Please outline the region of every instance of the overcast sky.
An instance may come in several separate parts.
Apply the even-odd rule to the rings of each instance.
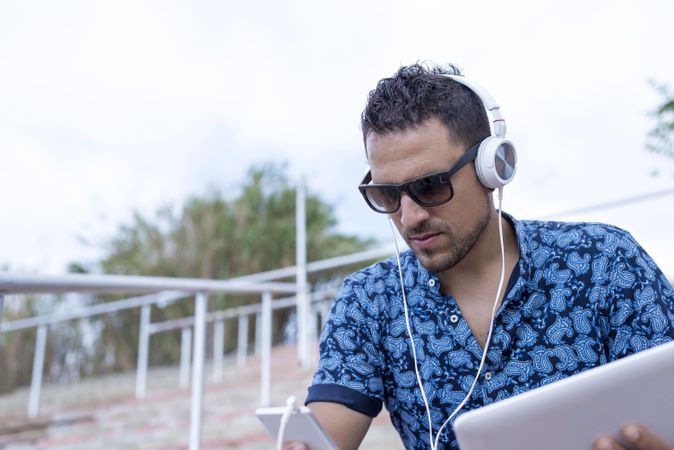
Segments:
[[[287,161],[293,178],[305,175],[310,189],[335,205],[343,231],[388,239],[388,224],[367,209],[355,188],[366,168],[359,130],[359,116],[368,92],[380,78],[391,75],[400,65],[422,60],[457,63],[467,76],[483,85],[499,102],[508,124],[508,135],[517,145],[520,163],[516,180],[505,190],[504,209],[519,218],[539,218],[563,211],[674,187],[674,162],[645,151],[646,135],[655,123],[649,115],[660,99],[647,82],[652,78],[674,87],[674,58],[670,57],[674,33],[674,1],[542,1],[239,1],[0,1],[0,202],[3,206],[0,227],[0,261],[12,270],[64,273],[68,261],[92,261],[101,256],[101,246],[136,210],[148,215],[167,202],[178,206],[184,198],[216,188],[227,192],[240,184],[249,165],[269,161]],[[564,219],[611,222],[630,230],[668,274],[674,278],[674,195],[622,207],[564,217]]]

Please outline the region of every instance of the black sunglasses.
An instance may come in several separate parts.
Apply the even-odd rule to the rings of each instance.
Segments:
[[[368,171],[358,188],[368,205],[376,212],[390,214],[396,212],[400,207],[400,199],[402,192],[406,193],[418,204],[424,207],[435,207],[450,201],[454,193],[450,178],[463,167],[476,158],[479,146],[479,142],[465,152],[453,166],[446,172],[441,172],[419,177],[400,184],[368,184],[372,181],[371,172]]]

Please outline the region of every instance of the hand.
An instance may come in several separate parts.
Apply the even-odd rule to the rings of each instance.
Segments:
[[[664,442],[663,440],[642,426],[635,424],[629,424],[622,427],[620,431],[621,438],[627,445],[620,443],[613,439],[606,437],[599,438],[594,445],[595,450],[673,450],[673,447]]]

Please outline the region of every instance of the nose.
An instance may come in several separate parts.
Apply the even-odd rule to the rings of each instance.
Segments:
[[[405,193],[401,195],[401,201],[399,213],[400,213],[400,222],[403,228],[408,229],[412,229],[428,219],[430,215],[426,208],[418,204]]]

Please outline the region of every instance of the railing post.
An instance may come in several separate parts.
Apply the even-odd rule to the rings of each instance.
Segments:
[[[41,388],[44,359],[47,333],[47,325],[40,325],[37,329],[35,348],[32,371],[32,378],[29,396],[28,415],[29,418],[34,418],[38,416],[39,412],[39,408]]]
[[[311,308],[310,315],[309,314],[310,319],[309,324],[310,322],[309,341],[310,345],[308,350],[309,357],[309,361],[313,361],[312,360],[314,345],[316,341],[317,337],[317,328],[318,328],[320,312],[316,308]]]
[[[297,321],[297,347],[300,366],[304,368],[308,367],[310,363],[309,354],[309,344],[310,332],[309,328],[310,300],[307,294],[306,240],[306,231],[305,182],[303,178],[297,186],[296,199],[296,259],[297,311],[296,315]]]
[[[331,302],[323,302],[320,304],[320,308],[319,310],[320,312],[321,328],[324,327],[329,315],[330,303]]]
[[[4,317],[4,294],[0,293],[0,330],[2,330],[2,324]]]
[[[139,328],[139,335],[136,383],[136,398],[141,399],[145,397],[146,393],[148,367],[149,347],[149,342],[150,334],[149,330],[151,315],[151,305],[144,305],[141,309],[140,323]]]
[[[262,349],[262,313],[256,313],[255,318],[255,346],[254,351],[256,356],[260,356]]]
[[[219,320],[214,323],[213,348],[213,381],[221,381],[223,376],[224,344],[224,320]]]
[[[179,385],[181,389],[189,387],[190,381],[190,371],[192,336],[192,330],[188,326],[181,329],[181,341]]]
[[[238,327],[237,350],[237,365],[239,368],[243,367],[246,363],[247,356],[248,350],[248,315],[243,315],[238,317]]]
[[[190,422],[190,431],[189,450],[200,450],[201,440],[203,390],[205,355],[206,319],[208,296],[203,292],[198,292],[195,299],[194,342],[194,358],[192,378],[192,388]]]
[[[262,335],[261,342],[262,346],[261,353],[261,406],[269,406],[271,403],[270,391],[271,359],[272,333],[272,303],[271,293],[265,292],[262,296]]]

